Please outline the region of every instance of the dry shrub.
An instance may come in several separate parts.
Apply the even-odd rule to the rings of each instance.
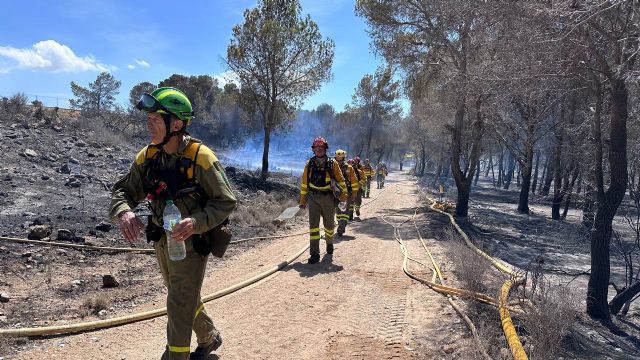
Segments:
[[[487,273],[490,268],[490,264],[483,258],[470,249],[465,245],[457,232],[451,227],[447,227],[444,233],[444,237],[447,242],[448,252],[454,263],[454,271],[459,279],[463,284],[465,289],[477,292],[484,292],[488,287],[484,284]]]
[[[268,230],[272,230],[276,228],[272,222],[282,211],[288,207],[297,205],[294,200],[285,198],[272,194],[268,194],[262,191],[258,191],[253,199],[248,202],[243,203],[238,206],[237,210],[232,213],[230,220],[234,223],[236,223],[251,227],[259,227]]]
[[[92,137],[94,139],[100,139],[101,143],[124,147],[128,144],[127,137],[122,135],[124,134],[114,132],[106,126],[101,118],[97,117],[90,118],[82,117],[78,120],[78,124],[80,128],[93,132]]]
[[[82,307],[86,312],[87,316],[89,314],[97,315],[101,310],[107,310],[109,306],[109,302],[105,295],[99,295],[94,298],[88,298],[84,300]]]
[[[522,294],[532,301],[532,306],[525,309],[525,313],[521,318],[527,334],[526,350],[531,359],[556,359],[561,349],[563,338],[568,335],[570,329],[575,321],[578,311],[575,305],[579,303],[574,290],[565,285],[553,284],[549,278],[545,277],[541,267],[540,261],[527,272],[527,277],[530,281],[530,287],[521,290]]]

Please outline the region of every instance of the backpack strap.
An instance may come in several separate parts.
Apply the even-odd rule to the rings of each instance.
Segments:
[[[194,176],[194,172],[197,161],[197,157],[199,153],[202,143],[195,141],[190,141],[182,154],[180,161],[180,167],[182,172],[186,174],[187,180],[191,180]],[[189,161],[183,161],[187,159]]]

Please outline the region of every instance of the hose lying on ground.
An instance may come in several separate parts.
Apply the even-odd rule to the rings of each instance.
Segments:
[[[5,241],[23,243],[46,245],[60,247],[75,248],[89,250],[94,250],[116,252],[126,252],[149,253],[155,253],[155,249],[151,248],[119,247],[109,247],[78,244],[67,243],[25,239],[8,237],[0,237],[0,241]],[[261,240],[283,238],[292,237],[307,234],[309,231],[298,232],[300,233],[267,236],[246,238],[234,240],[230,242],[231,244],[254,240]]]
[[[483,294],[476,294],[465,290],[452,288],[444,285],[444,281],[438,266],[430,252],[426,247],[426,245],[422,242],[432,263],[432,277],[431,281],[423,279],[413,274],[409,271],[407,261],[409,260],[408,251],[399,233],[399,227],[409,221],[413,220],[417,231],[421,240],[422,238],[415,222],[415,217],[418,212],[417,208],[413,215],[408,219],[397,225],[390,222],[383,216],[383,220],[394,228],[394,235],[395,239],[399,244],[404,257],[403,260],[403,270],[407,276],[411,278],[426,284],[436,291],[446,296],[449,303],[458,314],[463,318],[470,330],[482,355],[486,359],[491,359],[481,343],[476,327],[470,319],[456,303],[452,299],[451,295],[459,295],[457,292],[461,291],[473,294],[472,297],[481,301],[487,300],[493,303],[493,299]],[[400,214],[399,216],[409,217],[408,215]],[[442,284],[436,284],[437,280]]]
[[[528,359],[514,326],[507,307],[508,301],[508,295],[510,290],[513,285],[517,285],[524,284],[524,279],[515,271],[513,266],[500,261],[485,253],[474,245],[470,240],[466,233],[459,226],[452,215],[447,212],[441,210],[435,207],[439,203],[435,200],[429,199],[431,202],[430,209],[437,212],[448,216],[452,224],[460,235],[462,236],[466,245],[476,253],[489,261],[495,268],[504,273],[510,275],[512,279],[505,282],[501,288],[498,307],[504,334],[515,360],[524,360]]]
[[[122,325],[149,319],[162,316],[166,314],[166,307],[158,309],[104,320],[67,325],[11,329],[0,329],[0,337],[4,336],[21,337],[29,337],[59,334],[65,334],[98,329]],[[289,265],[309,248],[308,244],[286,260],[261,273],[243,281],[226,288],[202,297],[204,303],[220,298],[267,277]]]

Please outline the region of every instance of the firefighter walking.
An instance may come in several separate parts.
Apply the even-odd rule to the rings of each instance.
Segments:
[[[375,172],[373,168],[370,163],[370,159],[365,159],[363,164],[362,167],[365,177],[365,187],[363,196],[364,198],[368,198],[370,197],[370,193],[371,185],[372,178]]]
[[[366,178],[362,169],[360,162],[361,161],[360,157],[356,156],[353,160],[349,159],[349,163],[353,168],[358,181],[359,186],[359,190],[357,192],[355,201],[353,207],[353,211],[358,218],[360,215],[360,208],[362,203],[362,199],[366,186]],[[350,213],[350,220],[353,220],[353,213]]]
[[[355,203],[357,191],[359,190],[359,184],[353,167],[346,162],[346,150],[338,149],[335,153],[335,158],[339,165],[341,171],[346,183],[348,197],[345,209],[340,209],[338,206],[336,210],[336,215],[338,222],[337,234],[340,236],[344,234],[346,230],[346,226],[349,220],[353,218],[353,204]]]
[[[301,182],[299,207],[303,209],[308,206],[309,210],[310,244],[310,256],[308,260],[309,265],[318,263],[320,258],[320,217],[323,221],[327,255],[331,255],[334,251],[333,239],[335,228],[335,214],[336,200],[344,202],[347,198],[347,190],[344,177],[336,160],[327,156],[328,143],[322,136],[313,140],[311,148],[315,154],[307,162],[303,171]],[[332,182],[339,188],[334,189]],[[336,199],[336,190],[339,194]]]
[[[379,162],[377,167],[376,170],[377,188],[380,189],[384,188],[384,183],[385,179],[388,174],[388,171],[386,166],[383,162]]]
[[[139,152],[128,173],[114,185],[110,212],[110,216],[118,223],[124,237],[131,242],[137,241],[142,229],[142,222],[132,210],[141,202],[148,198],[151,212],[146,229],[147,240],[153,243],[162,276],[167,290],[167,346],[161,359],[205,359],[222,344],[222,337],[204,308],[200,294],[211,244],[210,235],[223,225],[236,206],[236,200],[222,166],[213,152],[198,140],[190,137],[186,132],[186,126],[191,122],[193,115],[191,103],[184,93],[175,88],[161,87],[150,93],[144,93],[136,107],[147,112],[147,128],[152,142]],[[171,239],[167,239],[163,226],[164,205],[174,201],[182,218],[171,230]],[[184,242],[187,256],[181,260],[171,260],[168,250],[168,242]],[[190,346],[192,331],[196,334],[198,346],[194,352],[190,353]]]

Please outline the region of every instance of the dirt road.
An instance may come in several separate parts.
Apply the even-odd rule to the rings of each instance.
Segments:
[[[206,307],[224,336],[224,343],[217,353],[219,358],[230,359],[422,359],[466,357],[460,348],[468,343],[468,331],[443,298],[423,285],[409,279],[402,271],[402,255],[393,235],[393,228],[384,222],[380,215],[388,215],[387,220],[400,222],[406,218],[391,215],[400,211],[408,215],[418,204],[415,185],[406,174],[392,173],[384,190],[373,190],[371,199],[364,199],[361,221],[349,224],[346,235],[338,239],[333,257],[324,254],[324,242],[321,242],[321,264],[307,265],[307,252],[290,266],[263,281],[223,298],[207,303]],[[20,359],[159,359],[165,345],[165,317],[109,329],[69,336],[51,338],[38,344],[38,348],[16,355]],[[204,295],[247,278],[286,259],[308,243],[308,236],[298,236],[262,244],[224,263],[223,267],[215,269],[205,280]],[[402,233],[413,258],[425,259],[426,255],[419,252],[417,236],[410,228]],[[164,298],[160,297],[154,301],[135,310],[143,311],[164,305]],[[436,241],[427,240],[435,257],[442,261],[443,254]]]

